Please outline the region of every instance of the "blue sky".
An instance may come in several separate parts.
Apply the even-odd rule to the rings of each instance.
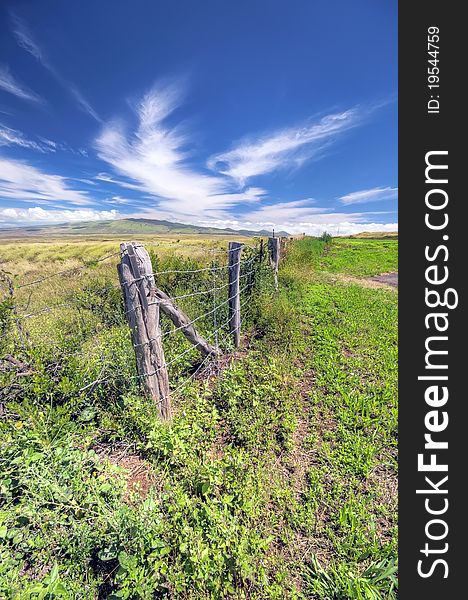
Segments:
[[[317,234],[325,230],[340,234],[397,228],[397,2],[391,1],[238,0],[170,1],[82,1],[75,3],[47,0],[35,1],[2,2],[0,17],[0,227],[133,216],[250,229],[272,228]]]

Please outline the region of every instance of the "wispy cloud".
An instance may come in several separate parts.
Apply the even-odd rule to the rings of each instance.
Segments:
[[[41,136],[36,136],[36,139],[30,139],[22,132],[0,123],[0,146],[17,146],[38,151],[42,153],[53,153],[60,151],[83,157],[88,157],[87,151],[82,148],[75,149],[65,142],[57,142]],[[95,184],[95,182],[90,183]]]
[[[42,143],[49,147],[53,151],[54,151],[58,148],[59,144],[56,142],[47,138],[41,137],[43,136],[38,136],[38,137]]]
[[[44,103],[44,100],[37,94],[16,79],[14,77],[6,66],[0,66],[0,88],[9,93],[21,99],[37,103]]]
[[[66,210],[51,210],[36,206],[24,209],[20,208],[12,208],[0,209],[0,224],[3,226],[15,226],[33,223],[37,224],[46,223],[57,223],[87,221],[110,220],[116,219],[121,217],[120,213],[115,210],[100,210],[88,209]]]
[[[0,158],[0,199],[5,198],[45,204],[64,201],[76,205],[91,205],[92,201],[85,192],[72,188],[68,179],[61,176],[46,173],[37,168],[20,161]]]
[[[339,135],[355,126],[362,120],[362,116],[356,108],[339,113],[327,115],[317,122],[298,127],[291,127],[260,136],[254,139],[246,139],[229,151],[214,155],[208,161],[208,167],[234,179],[242,185],[251,177],[270,173],[281,168],[289,168],[301,164],[306,160],[319,153]]]
[[[334,212],[332,207],[317,206],[315,200],[311,198],[298,200],[257,205],[253,208],[240,214],[235,211],[221,211],[218,218],[207,218],[203,214],[196,217],[187,216],[179,219],[183,222],[220,228],[243,229],[255,231],[266,230],[286,231],[291,234],[301,233],[305,232],[310,235],[321,235],[325,230],[334,235],[347,235],[364,231],[398,231],[398,222],[384,223],[378,223],[379,217],[393,215],[395,211],[374,211],[349,213],[341,212]],[[135,216],[143,216],[147,218],[167,218],[160,211],[149,208]]]
[[[139,201],[137,200],[132,199],[124,198],[120,196],[113,196],[113,197],[106,200],[104,201],[109,204],[122,205],[126,205],[131,206],[139,203]]]
[[[300,200],[275,203],[276,204],[265,204],[242,214],[242,220],[247,221],[258,226],[279,226],[289,227],[297,225],[319,225],[323,223],[335,223],[344,221],[361,223],[368,221],[377,214],[388,214],[386,211],[382,212],[360,212],[350,213],[336,212],[330,207],[316,206],[313,200],[308,198]]]
[[[75,85],[68,83],[68,90],[70,94],[74,97],[77,103],[82,110],[87,113],[98,122],[102,122],[102,121],[98,114],[87,100]],[[62,80],[63,85],[66,87],[66,81]]]
[[[357,191],[340,197],[339,199],[343,205],[359,204],[387,200],[397,199],[398,195],[398,187],[377,187],[369,189]]]
[[[236,229],[249,229],[254,231],[275,229],[276,231],[283,230],[291,234],[304,233],[311,235],[319,235],[325,231],[337,235],[346,235],[366,231],[397,231],[399,225],[395,222],[389,223],[375,223],[379,215],[388,215],[394,213],[382,212],[357,212],[353,213],[333,212],[331,208],[310,205],[314,202],[309,198],[307,199],[263,205],[236,217],[227,214],[223,219],[200,221],[204,225],[222,228],[229,227]]]
[[[302,222],[289,222],[283,223],[279,222],[274,225],[270,222],[263,223],[259,222],[246,221],[242,219],[231,219],[212,221],[202,221],[197,224],[224,229],[229,228],[237,230],[243,230],[260,231],[265,230],[270,232],[274,226],[275,231],[285,231],[290,234],[295,234],[306,233],[307,235],[318,236],[325,232],[329,233],[336,236],[343,236],[355,234],[363,232],[398,232],[398,222],[384,223],[380,223],[373,221],[358,222],[351,220],[346,220],[345,215],[335,219],[331,214],[329,219],[321,219],[320,221]]]
[[[10,128],[4,125],[0,124],[0,146],[18,146],[24,148],[32,149],[43,153],[56,151],[57,143],[41,138],[37,141],[29,139],[20,131]]]
[[[187,150],[191,141],[187,134],[179,127],[172,127],[167,124],[167,119],[179,105],[181,100],[181,89],[174,84],[156,86],[142,98],[134,108],[139,124],[133,133],[128,134],[123,124],[118,122],[107,124],[96,141],[98,156],[109,165],[121,177],[126,178],[130,181],[116,180],[104,173],[97,176],[102,180],[112,182],[131,189],[138,189],[151,195],[157,200],[158,208],[175,218],[226,209],[242,202],[255,202],[264,194],[264,190],[257,188],[249,188],[240,193],[232,189],[232,183],[225,177],[204,173],[189,166]]]
[[[41,63],[48,68],[52,68],[47,63],[47,61],[40,47],[33,40],[24,22],[12,13],[11,18],[13,26],[13,32],[17,41],[18,45],[28,52]]]
[[[76,85],[64,78],[50,62],[42,48],[37,44],[27,26],[20,18],[13,14],[11,16],[13,33],[19,46],[25,50],[35,58],[44,68],[48,70],[51,74],[58,82],[74,99],[81,110],[88,114],[97,121],[102,122],[99,116],[91,105],[81,92]]]

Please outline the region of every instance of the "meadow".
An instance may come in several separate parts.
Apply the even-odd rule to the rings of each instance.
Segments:
[[[96,259],[118,252],[118,240],[64,240],[7,242],[0,245],[0,265],[14,285],[13,299],[5,287],[0,306],[1,352],[17,358],[24,367],[20,374],[3,369],[0,402],[0,598],[140,599],[159,598],[190,599],[392,599],[397,597],[397,289],[372,281],[372,276],[397,269],[398,240],[344,239],[323,240],[307,238],[290,242],[280,268],[278,291],[274,289],[268,264],[259,267],[239,350],[233,348],[228,335],[220,340],[224,357],[192,379],[186,378],[198,356],[181,336],[167,336],[166,357],[184,355],[172,365],[174,417],[162,424],[153,403],[141,395],[116,272],[117,255],[99,263]],[[226,239],[147,238],[160,246],[148,247],[155,270],[196,271],[226,247]],[[175,298],[205,287],[223,285],[208,271],[187,276],[165,275],[160,283]],[[214,303],[213,293],[179,300],[185,310],[201,312]],[[29,316],[22,330],[16,326],[13,305]],[[208,336],[213,326],[211,317],[196,324]],[[18,287],[59,271],[68,272],[30,286]],[[86,269],[69,271],[86,261]],[[222,252],[216,265],[223,267]]]

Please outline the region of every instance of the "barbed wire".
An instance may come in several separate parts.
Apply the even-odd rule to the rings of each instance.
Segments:
[[[73,307],[88,310],[92,310],[78,300],[71,302],[61,303],[44,307],[36,311],[24,315],[16,314],[15,318],[21,320],[31,318],[60,309]],[[229,282],[220,286],[215,286],[202,290],[180,295],[170,296],[170,300],[174,301],[208,294],[228,288],[230,284]],[[98,289],[100,293],[113,290],[120,290],[120,286],[109,286],[107,287]],[[253,274],[254,270],[253,269],[248,272],[241,275],[233,280],[234,283]],[[8,308],[11,310],[20,310],[25,308],[20,305],[13,305]],[[128,314],[130,312],[141,308],[141,304],[131,309],[124,312],[124,314]],[[148,306],[160,303],[160,300],[153,302],[149,302]]]
[[[157,336],[146,341],[140,344],[134,344],[134,347],[140,347],[145,346],[159,339],[175,333],[178,331],[184,330],[200,320],[216,312],[218,308],[219,308],[227,304],[236,297],[237,292],[222,302],[218,304],[212,309],[186,323],[177,327],[166,332],[162,332]],[[239,290],[239,294],[246,290],[249,286],[248,284]],[[149,305],[154,304],[158,304],[161,302],[158,300],[157,302],[149,303]],[[131,310],[134,310],[137,308],[143,308],[139,305]]]
[[[20,289],[26,287],[38,284],[57,276],[62,275],[81,270],[87,267],[92,266],[97,263],[102,262],[120,254],[120,251],[118,251],[105,256],[98,259],[93,259],[75,267],[70,268],[65,270],[59,271],[30,282],[16,286],[16,289]]]
[[[160,277],[172,274],[189,275],[199,273],[211,273],[211,287],[168,296],[171,302],[202,296],[213,297],[212,308],[198,315],[181,325],[164,331],[159,328],[158,335],[140,344],[131,344],[134,348],[148,345],[159,339],[164,339],[213,315],[213,330],[203,334],[202,342],[195,342],[181,352],[175,354],[151,372],[132,375],[122,372],[114,372],[103,377],[101,376],[109,366],[107,352],[101,347],[101,357],[102,367],[96,379],[78,390],[81,393],[103,383],[122,379],[140,381],[180,362],[183,357],[195,351],[205,341],[214,339],[214,346],[217,351],[222,347],[229,348],[232,331],[230,331],[231,315],[220,324],[218,317],[222,308],[230,303],[237,295],[241,297],[249,290],[253,290],[255,267],[247,268],[258,263],[259,253],[245,258],[239,257],[238,261],[231,264],[220,265],[214,262],[209,266],[192,269],[175,269],[157,270],[124,283],[128,285],[155,276]],[[26,314],[18,314],[18,310],[27,310],[31,304],[31,293],[26,304],[13,305],[18,332],[21,333],[20,321],[50,312],[73,307],[91,311],[102,306],[86,305],[87,298],[77,298],[70,302],[57,303]],[[120,255],[120,250],[87,262],[80,265],[50,274],[32,281],[15,286],[15,290],[38,285],[53,278],[82,270]],[[194,248],[208,254],[228,254],[238,250],[238,248],[229,249],[207,248],[186,245],[156,243],[139,245],[145,247],[169,246],[176,251],[185,248]],[[194,371],[179,384],[171,393],[175,394],[197,375],[209,360],[219,360],[219,352],[207,354]],[[50,351],[59,353],[58,359],[64,364],[65,359],[75,357],[89,358],[89,353],[81,349],[74,352],[64,353],[59,345]],[[240,325],[244,324],[252,312],[251,294],[238,304],[241,312]],[[218,302],[218,293],[233,284],[238,284],[242,279],[247,279],[247,283],[226,299]],[[240,265],[239,273],[235,281],[219,284],[219,280],[224,272]],[[111,284],[97,290],[100,294],[110,291],[120,290],[121,286]],[[56,375],[62,367],[58,361],[52,372]],[[256,247],[244,243],[243,247],[259,251]],[[181,281],[176,283],[176,288],[189,283]],[[142,305],[137,305],[130,310],[142,309]],[[147,305],[162,303],[159,299]],[[88,375],[91,363],[84,372]],[[129,311],[122,311],[121,315],[128,315]],[[84,336],[82,342],[87,341]]]
[[[140,243],[137,245],[145,247],[150,247],[169,246],[174,249],[183,249],[188,248],[210,253],[215,253],[224,254],[238,251],[238,248],[231,248],[233,249],[225,248],[224,249],[218,248],[206,248],[194,245],[182,244],[178,243],[162,242],[160,243]],[[246,243],[242,243],[242,248],[247,248],[251,249],[256,250],[256,247]]]
[[[116,256],[121,255],[121,251],[119,250],[98,258],[90,260],[76,266],[60,271],[58,271],[35,280],[14,286],[16,290],[40,284],[45,281],[61,275],[71,273],[93,266],[97,263],[103,262]],[[142,277],[161,275],[168,273],[191,273],[214,270],[223,270],[238,265],[241,260],[231,265],[228,264],[216,267],[211,267],[189,270],[172,270],[158,271],[146,274]],[[238,249],[212,249],[194,246],[184,245],[181,247],[203,250],[204,253],[215,253],[228,254],[231,252],[238,251]],[[138,243],[139,246],[148,247],[156,247],[164,245],[163,243],[145,244]],[[241,248],[248,248],[256,250],[256,247],[244,243]],[[175,249],[180,248],[181,246],[168,243],[167,245]]]
[[[138,374],[131,376],[125,375],[125,379],[129,379],[134,380],[154,376],[162,370],[167,368],[178,362],[180,358],[191,352],[199,346],[202,343],[198,341],[182,352],[178,354],[168,362],[166,361],[156,369],[150,372]],[[119,375],[112,374],[111,376],[101,379],[97,379],[79,390],[80,392],[84,391],[90,387],[108,381],[119,377]],[[218,333],[224,329],[229,323],[231,319],[229,317],[218,329],[205,337],[207,339],[212,339],[216,333]],[[158,338],[154,338],[144,343],[148,344]],[[208,354],[206,358],[210,356],[214,357],[214,354]]]
[[[126,285],[140,281],[147,278],[169,274],[190,274],[202,272],[224,271],[240,264],[248,265],[253,263],[256,259],[256,257],[249,260],[239,260],[231,265],[213,266],[196,269],[169,269],[147,273],[138,278],[135,278],[123,284]],[[115,252],[99,259],[96,259],[69,269],[56,272],[33,281],[15,286],[15,289],[21,289],[39,284],[58,276],[74,272],[78,270],[82,270],[99,262],[102,262],[120,254],[120,252]],[[211,292],[213,290],[207,290],[174,297],[173,299],[180,299]],[[47,312],[47,309],[53,307],[45,307],[37,313],[33,313],[28,316],[34,316],[43,312]],[[113,286],[102,289],[101,291],[108,291],[111,289],[119,289],[118,286]],[[21,309],[21,305],[13,305],[10,309]],[[56,306],[61,308],[65,304],[61,304]],[[217,289],[223,289],[227,284]],[[27,305],[29,307],[30,298]],[[25,316],[20,317],[25,319]]]
[[[220,290],[230,286],[232,283],[236,283],[242,279],[251,275],[254,271],[253,269],[247,273],[240,275],[231,282],[221,286],[217,287],[213,287],[208,289],[179,296],[170,296],[169,298],[172,302],[176,300],[204,294],[208,294],[214,291]],[[136,310],[142,310],[145,308],[140,304],[139,304],[124,312],[127,314]],[[148,302],[148,306],[160,304],[162,300],[158,299],[152,302]],[[223,305],[227,302],[224,302],[216,306],[218,307]],[[211,314],[210,312],[205,314]],[[229,298],[228,300],[233,299]]]
[[[211,271],[224,271],[232,268],[243,263],[244,264],[250,264],[256,260],[256,257],[245,261],[240,260],[231,264],[227,264],[222,266],[210,267],[206,267],[195,269],[171,269],[160,271],[156,271],[144,274],[139,277],[123,282],[124,285],[129,285],[148,278],[162,275],[171,274],[180,274],[195,273]]]

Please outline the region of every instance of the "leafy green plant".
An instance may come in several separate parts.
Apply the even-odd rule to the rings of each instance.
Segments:
[[[330,571],[323,569],[314,556],[312,557],[306,575],[307,588],[310,593],[329,600],[380,600],[384,599],[391,600],[396,600],[397,582],[395,574],[397,570],[394,559],[385,559],[381,561],[372,563],[359,573],[349,569],[346,564],[342,564]]]
[[[331,234],[325,231],[324,231],[320,237],[319,239],[326,244],[330,244],[332,242],[332,238],[333,239]]]
[[[9,343],[9,336],[12,331],[12,313],[14,308],[13,285],[12,281],[8,274],[1,270],[0,271],[0,354],[3,354]]]
[[[96,263],[91,272],[51,280],[31,298],[30,312],[66,299],[79,305],[38,314],[26,322],[30,343],[17,349],[28,368],[20,377],[10,372],[0,433],[0,598],[133,599],[152,598],[256,600],[349,599],[371,600],[396,598],[396,506],[394,490],[396,472],[397,294],[391,289],[369,289],[357,284],[353,277],[376,273],[394,265],[397,245],[392,241],[305,238],[291,242],[280,270],[280,287],[275,291],[267,255],[260,263],[253,249],[243,248],[245,280],[250,259],[253,272],[242,348],[233,354],[227,342],[224,357],[187,382],[187,373],[198,356],[179,331],[163,339],[170,370],[175,411],[172,422],[161,423],[154,403],[141,395],[129,329],[123,312],[114,264]],[[170,273],[158,282],[175,297],[206,289],[208,293],[177,300],[188,315],[200,315],[227,298],[222,288],[215,297],[209,288],[226,282],[211,271],[197,271],[207,263],[197,256],[172,256],[158,248],[153,255],[153,270],[195,270],[193,274]],[[59,248],[64,266],[102,255],[111,248],[94,242],[82,248],[69,244],[41,248],[25,245],[24,258],[41,269],[56,261]],[[213,330],[213,315],[196,323],[207,337]],[[11,348],[13,340],[6,307],[5,335]],[[174,326],[162,318],[163,333]],[[220,309],[218,324],[227,316]]]

